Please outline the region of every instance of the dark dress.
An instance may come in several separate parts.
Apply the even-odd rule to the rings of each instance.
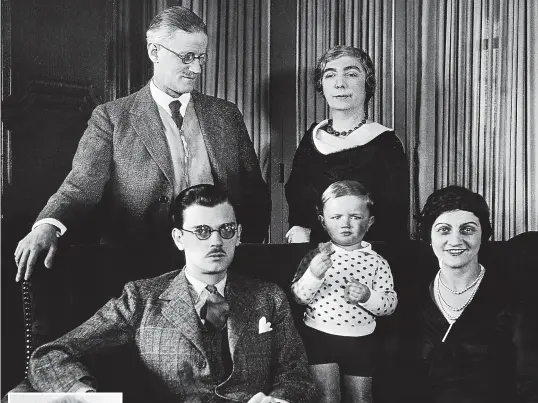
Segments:
[[[415,352],[419,359],[418,368],[419,373],[417,389],[421,389],[422,398],[416,401],[443,403],[455,402],[462,403],[502,403],[517,402],[516,394],[516,365],[517,357],[515,345],[512,341],[518,324],[516,299],[507,276],[501,276],[499,270],[486,269],[486,273],[472,301],[453,325],[444,343],[442,341],[449,324],[435,303],[433,291],[433,282],[423,293],[419,307],[417,342]]]
[[[407,224],[409,208],[409,173],[406,155],[398,138],[392,130],[385,131],[366,144],[326,155],[319,152],[314,145],[313,130],[317,124],[313,124],[302,139],[295,154],[291,173],[288,181],[284,187],[289,208],[289,227],[298,226],[311,228],[311,242],[328,241],[328,237],[321,226],[316,209],[326,188],[334,182],[342,180],[355,180],[367,187],[372,194],[375,204],[375,222],[366,235],[365,240],[380,240],[387,241],[408,238]]]

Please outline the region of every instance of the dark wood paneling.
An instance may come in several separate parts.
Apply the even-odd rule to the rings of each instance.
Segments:
[[[8,71],[2,77],[11,77],[11,94],[3,99],[2,110],[3,138],[3,179],[8,179],[8,183],[3,182],[3,226],[12,230],[3,232],[3,243],[12,242],[29,230],[29,226],[48,198],[58,187],[69,170],[72,158],[91,112],[91,106],[104,98],[107,39],[111,39],[107,31],[107,0],[3,0],[3,20],[9,21],[11,29],[8,36],[2,38],[4,47],[12,51],[3,55],[3,68]],[[10,223],[16,223],[13,229]]]
[[[73,156],[94,104],[104,99],[107,46],[107,5],[115,2],[108,0],[2,0],[2,65],[3,69],[2,132],[2,318],[2,395],[22,379],[24,373],[23,360],[24,354],[21,294],[19,285],[14,282],[15,269],[13,255],[16,244],[29,230],[37,214],[60,184],[69,170]]]
[[[45,80],[60,81],[83,85],[94,85],[96,96],[102,99],[104,91],[106,45],[106,6],[109,0],[18,0],[12,2],[11,18],[12,26],[11,45],[12,51],[13,93],[16,95],[25,92],[28,81],[35,80]]]
[[[38,213],[63,180],[70,169],[70,164],[81,134],[85,128],[87,120],[95,103],[89,86],[79,86],[47,81],[29,82],[26,94],[21,98],[12,97],[2,103],[2,116],[4,129],[9,130],[12,159],[11,174],[11,184],[5,187],[2,196],[2,363],[2,395],[21,379],[24,369],[21,360],[24,355],[21,295],[19,285],[14,282],[16,268],[14,264],[13,255],[16,244],[29,230]]]
[[[83,86],[51,81],[33,81],[28,84],[26,92],[22,98],[13,96],[4,101],[2,107],[4,128],[9,130],[11,135],[11,152],[12,156],[11,183],[3,192],[3,206],[4,229],[14,226],[8,234],[17,238],[25,234],[29,229],[38,212],[42,209],[47,200],[57,189],[71,168],[71,162],[81,135],[86,127],[87,121],[96,102],[91,86]]]

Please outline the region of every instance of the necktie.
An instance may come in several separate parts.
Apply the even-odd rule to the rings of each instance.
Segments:
[[[170,102],[169,107],[170,109],[172,114],[172,118],[176,124],[179,130],[181,130],[182,125],[183,121],[183,118],[180,112],[181,104],[182,103],[178,100],[177,100]]]
[[[214,285],[207,285],[206,288],[210,294],[206,300],[206,302],[200,313],[201,318],[206,320],[205,321],[206,328],[213,330],[221,330],[225,325],[228,317],[229,305],[219,293]]]

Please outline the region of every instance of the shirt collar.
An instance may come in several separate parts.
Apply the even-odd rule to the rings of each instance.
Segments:
[[[184,116],[187,106],[190,101],[191,97],[191,93],[185,93],[177,98],[172,97],[157,87],[152,79],[150,82],[150,91],[153,98],[158,105],[162,108],[171,116],[171,111],[169,105],[172,101],[179,100],[181,104],[180,113]]]
[[[350,251],[346,250],[332,242],[331,242],[335,251],[339,252],[348,253],[368,252],[372,252],[372,248],[371,244],[365,241],[361,241],[361,248]]]
[[[207,284],[195,278],[191,275],[185,269],[185,275],[187,280],[192,286],[196,293],[199,298],[200,294],[206,289]],[[227,273],[224,278],[222,280],[215,284],[215,286],[220,294],[224,297],[224,291],[226,283],[227,277]]]

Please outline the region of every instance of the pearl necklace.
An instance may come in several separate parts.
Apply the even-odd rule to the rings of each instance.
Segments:
[[[483,276],[484,267],[480,266],[480,272],[476,279],[468,286],[464,289],[460,291],[453,290],[446,285],[442,280],[440,274],[439,277],[439,282],[446,290],[455,295],[460,295],[464,293],[476,285],[476,284]]]
[[[353,128],[349,130],[340,132],[333,129],[333,120],[329,119],[327,124],[325,127],[325,131],[328,133],[337,137],[345,137],[352,133],[353,132],[358,129],[366,123],[366,116],[358,125]]]
[[[440,271],[438,272],[436,277],[437,283],[437,290],[436,294],[438,298],[440,307],[444,314],[449,320],[454,321],[460,316],[462,312],[470,303],[474,297],[485,274],[485,270],[481,265],[481,271],[476,281],[472,282],[472,287],[475,287],[469,297],[461,307],[454,307],[447,303],[442,296],[440,288],[441,281],[440,280]],[[455,312],[455,316],[447,311],[449,310]]]

